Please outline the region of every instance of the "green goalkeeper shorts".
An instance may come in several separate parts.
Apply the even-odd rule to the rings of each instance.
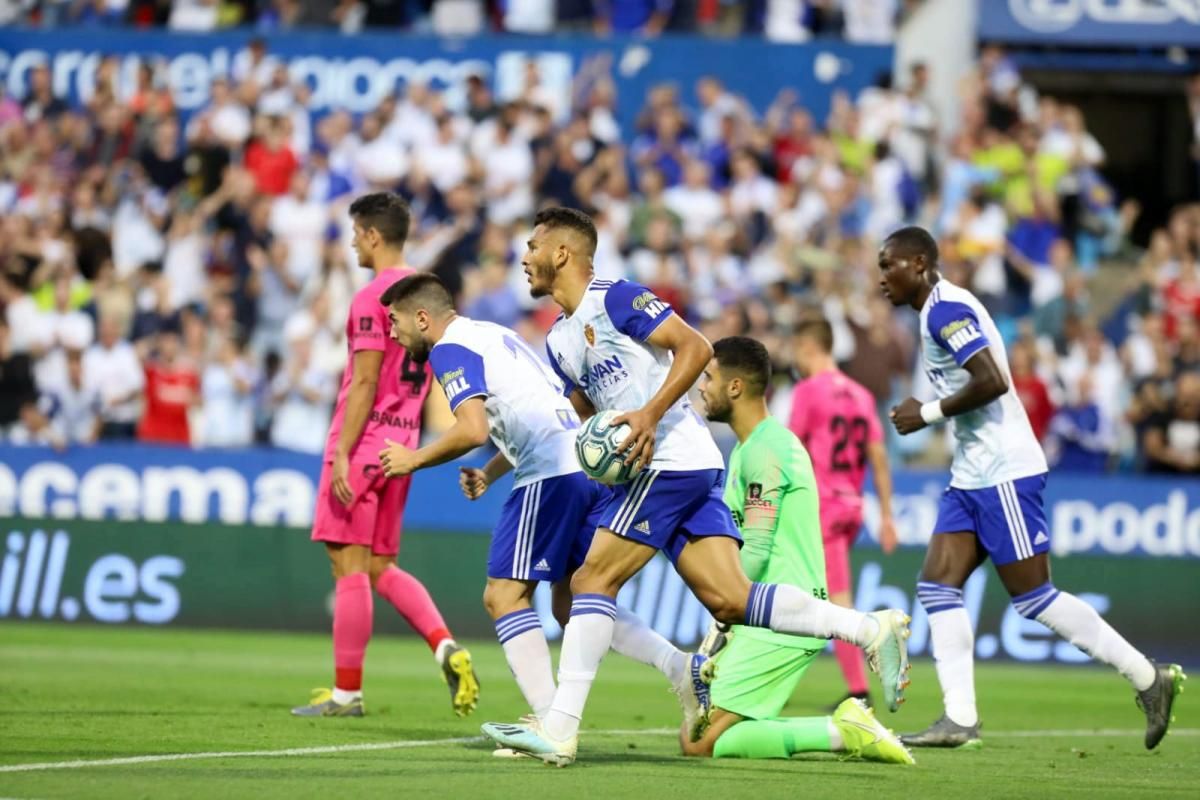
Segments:
[[[744,632],[735,631],[728,645],[718,653],[715,660],[717,671],[711,689],[713,706],[750,719],[768,719],[778,717],[795,690],[798,683],[821,650],[787,647],[747,636]]]

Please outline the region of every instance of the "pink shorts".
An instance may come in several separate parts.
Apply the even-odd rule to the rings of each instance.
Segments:
[[[862,513],[860,508],[841,508],[835,503],[831,503],[827,506],[822,506],[820,515],[823,538],[827,579],[827,588],[830,594],[850,591],[851,586],[851,572],[849,552],[862,526]]]
[[[354,498],[349,506],[344,506],[334,495],[331,488],[332,462],[325,462],[321,473],[313,522],[312,540],[317,541],[369,547],[374,555],[393,556],[398,555],[403,512],[411,483],[411,476],[387,480],[377,464],[351,464],[350,483]]]

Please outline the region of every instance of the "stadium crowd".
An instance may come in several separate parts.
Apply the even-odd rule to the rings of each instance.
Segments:
[[[1137,202],[1119,204],[1102,176],[1105,154],[1077,108],[1034,93],[999,48],[987,48],[961,87],[961,119],[938,119],[924,66],[851,97],[839,94],[822,120],[785,90],[768,109],[753,109],[711,77],[692,87],[660,86],[651,91],[633,129],[621,129],[616,112],[617,84],[600,61],[581,67],[570,99],[552,94],[530,62],[522,95],[499,103],[483,79],[470,78],[462,108],[425,87],[413,84],[359,119],[341,110],[315,117],[306,109],[306,93],[257,41],[236,59],[229,78],[214,82],[209,104],[183,120],[157,67],[145,63],[132,93],[118,90],[116,58],[101,63],[95,95],[76,107],[53,94],[48,69],[34,70],[26,97],[0,97],[0,436],[9,443],[83,444],[102,438],[226,447],[262,443],[319,453],[345,357],[344,322],[352,293],[367,277],[355,266],[346,207],[362,191],[395,190],[407,197],[415,216],[406,257],[414,268],[436,272],[454,291],[465,314],[515,327],[536,345],[555,314],[530,300],[519,264],[532,213],[547,203],[585,208],[602,232],[596,273],[644,282],[713,339],[741,332],[764,339],[778,364],[775,409],[786,418],[791,383],[790,330],[805,315],[822,313],[834,324],[836,359],[874,394],[882,415],[898,397],[930,395],[916,364],[916,315],[895,313],[878,292],[875,253],[882,236],[909,221],[927,225],[941,241],[943,273],[983,298],[1008,340],[1013,376],[1039,436],[1061,469],[1200,471],[1200,211],[1180,207],[1142,253],[1128,242]],[[1102,259],[1136,263],[1136,284],[1111,317],[1097,318],[1088,289]],[[928,430],[891,443],[898,457],[918,461],[945,456],[944,435]]]
[[[920,0],[11,0],[0,4],[0,25],[17,23],[54,27],[68,25],[98,27],[104,26],[161,27],[180,32],[203,32],[248,25],[264,33],[303,28],[332,28],[348,35],[362,31],[414,30],[446,36],[472,36],[491,30],[523,34],[545,34],[561,31],[589,31],[600,35],[615,34],[654,36],[664,32],[699,32],[716,36],[762,35],[770,41],[801,42],[816,36],[837,36],[858,43],[892,43],[899,22]]]

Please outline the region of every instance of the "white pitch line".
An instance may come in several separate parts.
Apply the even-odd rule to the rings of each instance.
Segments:
[[[385,750],[482,741],[485,737],[478,736],[428,740],[406,740],[387,742],[283,749],[277,750],[210,752],[148,755],[94,760],[82,760],[9,765],[0,766],[0,773],[69,769],[192,760],[258,757],[285,757]]]
[[[58,770],[182,761],[262,757],[287,757],[403,749],[442,745],[482,742],[487,737],[475,736],[425,740],[403,740],[387,742],[250,751],[226,751],[149,755],[90,760],[33,763],[0,766],[0,773]],[[1145,731],[1137,729],[1047,729],[1049,730],[993,731],[988,733],[988,738],[1090,738],[1140,736]],[[678,735],[678,730],[670,728],[616,729],[583,732],[583,736],[635,736]],[[1171,731],[1169,736],[1200,737],[1200,728],[1184,728]]]

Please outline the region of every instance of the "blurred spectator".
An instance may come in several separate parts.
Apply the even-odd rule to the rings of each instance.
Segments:
[[[137,439],[147,443],[187,445],[191,442],[189,419],[189,413],[199,400],[200,380],[194,368],[182,357],[179,331],[167,328],[155,336],[155,351],[144,366],[145,380],[144,409],[137,427]]]
[[[98,340],[86,352],[82,361],[85,384],[97,388],[100,398],[100,437],[106,439],[133,439],[139,412],[139,402],[145,382],[144,371],[134,347],[122,338],[121,322],[114,317],[100,316]]]
[[[298,160],[288,144],[284,119],[279,117],[271,117],[264,122],[262,134],[248,145],[245,156],[245,166],[254,177],[258,190],[264,194],[274,196],[282,195],[288,191],[293,173],[299,168]]]
[[[6,321],[0,319],[0,441],[7,441],[15,427],[20,426],[24,418],[36,405],[38,395],[34,381],[32,360],[28,353],[17,352],[12,345],[10,327]]]
[[[1148,471],[1170,473],[1200,473],[1200,374],[1192,372],[1181,375],[1175,383],[1175,396],[1160,412],[1152,415],[1146,423],[1141,441]]]
[[[652,37],[661,33],[667,27],[676,0],[592,0],[595,17],[594,27],[597,33],[639,33]]]
[[[704,237],[725,215],[725,205],[720,195],[712,189],[709,168],[702,160],[690,160],[685,167],[685,179],[682,184],[667,190],[663,197],[664,204],[683,223],[683,233],[687,240],[694,242]]]
[[[215,30],[218,23],[220,7],[218,0],[173,0],[168,23],[168,27],[174,30],[193,32],[205,32]]]
[[[102,426],[100,414],[101,404],[100,388],[88,381],[83,364],[83,352],[78,349],[69,349],[66,353],[66,379],[51,392],[41,395],[40,410],[48,422],[42,436],[46,443],[59,448],[75,445],[90,445],[99,439]]]
[[[205,368],[201,377],[200,396],[202,402],[203,424],[196,443],[208,447],[242,447],[252,445],[254,438],[254,403],[253,392],[257,377],[254,369],[245,358],[240,345],[233,337],[225,336],[217,346],[216,353]]]
[[[51,73],[49,67],[43,64],[33,68],[30,73],[30,90],[23,104],[25,117],[30,123],[42,120],[54,120],[69,110],[66,103],[55,95],[53,90]]]
[[[848,41],[861,44],[889,44],[895,40],[897,19],[900,11],[900,0],[840,0],[844,21],[845,36]]]
[[[1028,342],[1018,341],[1013,346],[1010,352],[1010,368],[1012,384],[1020,399],[1035,435],[1039,441],[1045,441],[1045,437],[1055,413],[1055,408],[1045,381],[1035,371],[1035,347]]]
[[[278,447],[313,454],[322,454],[326,443],[326,430],[337,388],[335,377],[312,359],[312,324],[303,317],[298,317],[287,327],[286,360],[270,385],[271,400],[275,407],[270,434],[270,442]]]
[[[1094,399],[1093,388],[1089,374],[1085,371],[1079,377],[1069,393],[1070,401],[1056,412],[1050,426],[1047,447],[1053,467],[1061,471],[1101,473],[1106,471],[1111,454],[1115,450],[1116,436],[1112,419]]]
[[[502,23],[504,30],[515,33],[530,34],[542,34],[550,32],[556,24],[556,0],[509,0],[503,7]]]
[[[881,419],[886,419],[896,383],[908,374],[911,344],[894,322],[889,304],[882,297],[873,297],[867,304],[867,313],[851,319],[849,326],[853,337],[853,355],[841,365],[844,372],[871,392]]]

